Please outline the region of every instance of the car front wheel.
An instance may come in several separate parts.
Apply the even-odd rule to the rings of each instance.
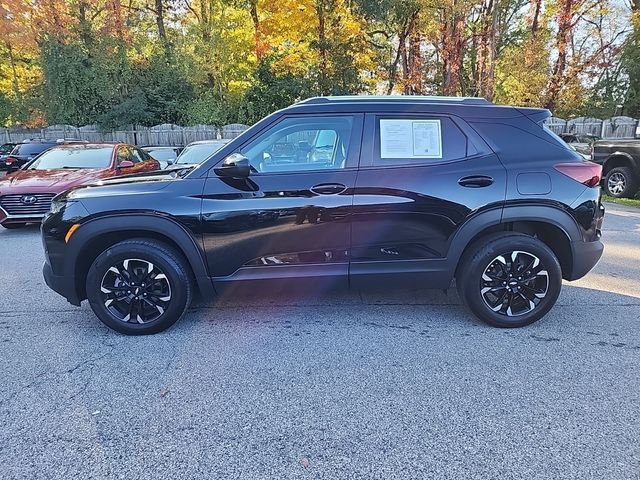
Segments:
[[[477,243],[471,247],[463,259],[457,275],[457,287],[463,303],[479,318],[485,322],[496,327],[509,328],[526,326],[542,318],[556,302],[561,289],[562,277],[560,265],[552,250],[545,244],[536,238],[520,234],[506,234],[484,242]]]
[[[87,297],[94,312],[104,324],[119,332],[130,335],[153,334],[169,328],[183,316],[191,302],[193,286],[189,268],[184,260],[175,250],[160,242],[144,239],[132,239],[115,244],[99,255],[90,267],[86,281]]]

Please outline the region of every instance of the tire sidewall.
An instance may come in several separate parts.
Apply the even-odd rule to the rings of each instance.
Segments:
[[[638,184],[636,180],[633,176],[633,173],[631,169],[627,167],[616,167],[607,173],[605,178],[604,187],[607,194],[615,198],[632,198],[637,192],[637,188]],[[609,178],[615,174],[620,174],[624,176],[625,180],[625,189],[621,193],[617,194],[614,193],[609,190]]]
[[[184,273],[180,265],[170,257],[162,254],[160,250],[151,250],[141,245],[130,244],[126,245],[114,245],[98,256],[91,266],[87,275],[86,286],[87,297],[93,311],[103,323],[116,331],[130,335],[140,335],[160,332],[170,327],[182,316],[188,305],[189,300],[188,280],[183,277]],[[167,276],[171,289],[171,301],[169,306],[159,318],[148,323],[142,324],[121,321],[114,317],[104,305],[100,289],[103,278],[108,268],[127,259],[137,259],[149,261],[155,265]]]
[[[462,297],[465,303],[472,312],[482,320],[491,325],[504,328],[512,328],[526,326],[542,318],[554,305],[559,295],[562,284],[562,277],[561,268],[557,259],[549,247],[540,241],[523,235],[513,235],[494,240],[479,250],[477,254],[471,257],[466,267],[462,273]],[[490,263],[499,255],[508,256],[515,250],[531,253],[538,257],[548,273],[549,282],[547,294],[533,310],[525,314],[511,317],[494,312],[486,305],[481,293],[482,275]]]

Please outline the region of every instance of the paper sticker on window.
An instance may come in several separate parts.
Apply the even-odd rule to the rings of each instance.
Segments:
[[[405,158],[442,158],[442,141],[440,120],[402,120],[380,119],[380,158],[384,159]]]

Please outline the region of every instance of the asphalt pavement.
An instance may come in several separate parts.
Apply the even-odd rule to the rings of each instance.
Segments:
[[[38,479],[104,478],[149,479],[211,478],[218,479],[535,479],[640,479],[640,210],[607,204],[604,257],[593,272],[580,281],[565,284],[557,305],[544,319],[526,329],[498,330],[478,322],[460,306],[455,292],[387,290],[268,296],[258,291],[220,298],[215,303],[196,305],[180,323],[165,333],[144,337],[126,337],[106,329],[85,305],[76,309],[45,286],[41,274],[43,255],[37,227],[14,231],[0,229],[0,477]]]

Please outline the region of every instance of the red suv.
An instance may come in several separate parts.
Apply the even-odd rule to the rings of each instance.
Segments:
[[[39,222],[50,209],[51,201],[54,196],[73,187],[120,175],[145,172],[159,169],[159,162],[137,147],[125,144],[71,144],[52,148],[43,153],[19,170],[0,179],[0,223],[3,227],[11,229],[21,227],[29,223]]]

